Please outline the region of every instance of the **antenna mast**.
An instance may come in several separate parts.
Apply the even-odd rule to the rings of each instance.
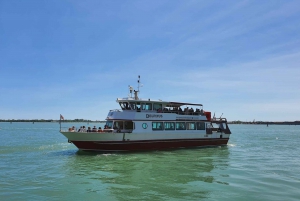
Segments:
[[[138,91],[136,92],[140,92],[139,87],[140,89],[140,75],[138,75],[138,82],[137,80],[138,84]]]
[[[135,100],[138,100],[139,99],[138,96],[140,85],[140,74],[138,77],[138,82],[137,80],[138,84],[138,89],[136,92],[134,89]]]

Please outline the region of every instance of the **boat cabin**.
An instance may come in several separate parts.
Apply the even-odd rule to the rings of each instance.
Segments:
[[[160,100],[156,101],[151,101],[150,99],[146,100],[132,100],[125,98],[121,99],[117,99],[117,101],[121,107],[122,111],[141,112],[154,113],[174,113],[182,115],[204,115],[203,106],[202,104],[183,103],[179,102],[165,102]]]

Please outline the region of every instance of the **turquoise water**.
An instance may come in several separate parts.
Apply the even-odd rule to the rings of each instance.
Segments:
[[[58,132],[59,128],[59,123],[0,123],[0,200],[121,200],[250,200],[300,200],[300,162],[299,158],[300,150],[299,146],[300,126],[286,126],[272,125],[268,127],[261,125],[230,125],[232,133],[228,146],[222,147],[191,149],[184,149],[169,151],[158,151],[122,154],[111,154],[89,153],[78,151],[74,145],[67,143],[67,139]],[[90,126],[104,126],[101,124],[90,124]],[[65,124],[62,126],[71,127],[73,124]],[[78,127],[84,124],[74,124]]]

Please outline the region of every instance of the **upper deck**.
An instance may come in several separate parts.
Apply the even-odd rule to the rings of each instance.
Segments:
[[[143,99],[133,98],[118,98],[117,101],[118,102],[120,106],[122,111],[140,112],[155,113],[174,113],[182,115],[204,115],[203,106],[202,104],[189,103],[177,102],[173,102],[158,100]]]
[[[161,116],[161,112],[166,114],[162,116],[168,119],[175,119],[181,116],[187,117],[189,115],[193,117],[192,119],[196,119],[195,118],[203,120],[210,119],[210,112],[203,111],[203,105],[198,103],[191,103],[181,102],[167,101],[150,99],[140,99],[138,96],[140,85],[140,77],[139,75],[138,86],[138,91],[134,90],[132,86],[129,86],[129,93],[128,97],[124,98],[117,98],[116,102],[119,104],[121,109],[110,110],[107,119],[137,119],[145,117],[147,118],[151,116],[151,117],[157,116],[159,119]],[[160,113],[160,115],[156,115],[152,116],[152,115],[156,113]],[[209,113],[209,118],[207,117],[207,113]]]

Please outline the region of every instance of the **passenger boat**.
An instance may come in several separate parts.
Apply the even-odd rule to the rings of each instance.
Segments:
[[[80,132],[72,130],[59,130],[63,135],[80,150],[89,151],[101,151],[105,152],[124,151],[162,150],[166,149],[189,148],[205,146],[212,146],[227,145],[231,132],[228,126],[226,118],[221,118],[211,117],[211,112],[203,110],[203,104],[191,103],[146,99],[140,99],[138,95],[140,91],[140,75],[138,82],[138,90],[134,90],[132,86],[129,86],[129,95],[125,98],[117,98],[116,102],[120,105],[120,109],[110,110],[107,116],[105,126],[103,130],[99,130],[95,132]]]

